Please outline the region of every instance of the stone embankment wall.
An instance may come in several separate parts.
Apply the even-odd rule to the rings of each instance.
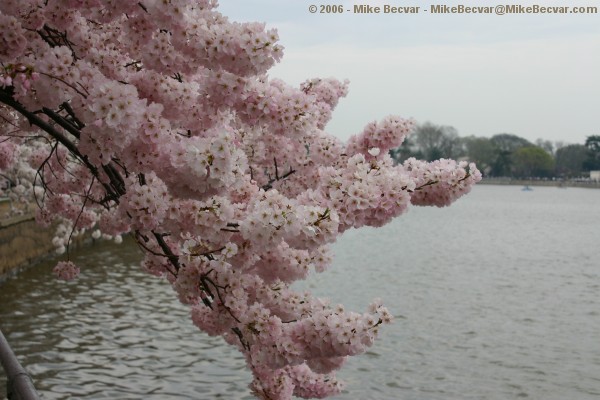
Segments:
[[[33,209],[25,210],[22,215],[12,216],[6,216],[10,208],[10,202],[5,199],[0,199],[0,282],[11,274],[36,262],[44,258],[55,255],[55,247],[51,244],[55,233],[56,226],[51,226],[46,229],[35,223],[35,213]],[[92,239],[87,235],[73,239],[71,246],[77,246]]]
[[[15,271],[20,268],[25,267],[54,252],[52,243],[52,239],[54,235],[54,227],[42,228],[36,224],[33,213],[29,213],[24,215],[0,220],[0,280],[6,275]]]

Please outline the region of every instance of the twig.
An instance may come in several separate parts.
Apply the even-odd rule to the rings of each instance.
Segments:
[[[165,241],[162,234],[157,233],[153,231],[152,232],[159,245],[171,263],[175,268],[176,271],[178,272],[181,267],[178,256],[173,253],[171,249]]]
[[[275,178],[270,178],[268,182],[264,185],[261,188],[265,191],[267,191],[273,188],[273,184],[277,181],[284,180],[288,178],[291,175],[297,171],[293,170],[290,166],[290,170],[282,176],[280,178],[278,175],[278,167],[276,159],[274,159],[275,163]]]

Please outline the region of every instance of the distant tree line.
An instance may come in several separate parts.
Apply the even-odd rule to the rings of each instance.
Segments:
[[[441,158],[463,159],[475,162],[480,170],[488,177],[543,178],[575,178],[588,175],[590,170],[600,170],[600,136],[589,136],[584,144],[569,144],[539,139],[534,143],[513,134],[503,133],[497,134],[489,138],[472,136],[460,137],[456,129],[450,126],[437,125],[427,122],[417,126],[415,132],[408,137],[403,145],[389,152],[398,164],[411,157],[431,161]]]

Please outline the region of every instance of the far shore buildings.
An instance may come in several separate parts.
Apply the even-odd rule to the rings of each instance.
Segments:
[[[596,171],[590,171],[590,180],[595,181],[600,181],[600,170]]]

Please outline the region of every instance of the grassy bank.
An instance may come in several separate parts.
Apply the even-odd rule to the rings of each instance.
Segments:
[[[600,189],[600,182],[598,181],[565,180],[537,179],[524,179],[502,178],[484,178],[479,184],[505,185],[526,186],[543,186],[566,187],[572,187],[589,188]]]

